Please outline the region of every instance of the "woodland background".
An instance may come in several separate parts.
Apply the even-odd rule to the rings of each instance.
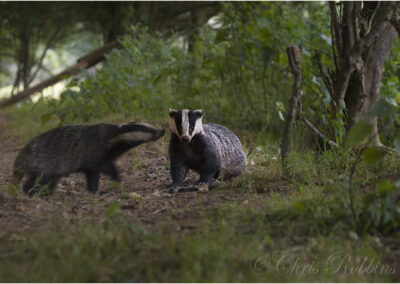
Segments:
[[[109,281],[219,281],[397,281],[399,274],[400,181],[399,177],[400,129],[399,111],[400,95],[400,5],[396,2],[347,2],[0,2],[0,160],[0,278],[2,282]],[[83,179],[78,175],[65,179],[54,195],[29,198],[8,182],[14,158],[25,143],[35,136],[58,125],[103,122],[145,121],[168,128],[168,108],[204,109],[205,121],[226,125],[239,136],[249,160],[249,169],[242,177],[222,184],[208,195],[194,192],[169,195],[165,186],[170,183],[168,169],[168,135],[161,141],[138,148],[125,155],[119,164],[124,173],[122,186],[102,179],[103,195],[91,195],[85,191]],[[370,273],[360,268],[371,262],[380,269]],[[344,266],[328,264],[330,258],[338,254]],[[41,88],[44,81],[49,87]]]

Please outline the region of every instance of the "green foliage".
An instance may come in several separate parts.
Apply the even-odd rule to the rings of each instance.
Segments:
[[[386,179],[382,179],[377,185],[377,191],[369,194],[365,195],[362,201],[362,207],[360,213],[360,219],[358,225],[360,230],[365,231],[374,232],[379,231],[386,234],[396,232],[400,227],[400,202],[397,197],[400,190],[399,183],[396,181],[396,187]]]
[[[122,42],[125,48],[121,50],[114,50],[107,58],[107,62],[105,66],[97,71],[95,75],[87,74],[82,82],[75,79],[70,82],[69,89],[62,94],[59,102],[55,101],[49,102],[54,108],[53,112],[64,123],[70,123],[76,121],[86,121],[112,114],[121,114],[126,117],[136,116],[145,117],[161,113],[170,105],[170,95],[168,91],[168,75],[179,49],[166,43],[158,36],[149,34],[145,28],[132,28],[132,32],[135,36],[126,36]]]
[[[370,135],[372,128],[371,124],[370,124],[366,122],[362,121],[352,126],[347,135],[345,146],[350,148],[356,146],[366,139],[369,133]]]
[[[390,233],[396,231],[400,226],[400,202],[397,197],[398,193],[395,186],[386,179],[382,179],[376,185],[377,191],[372,192],[364,195],[358,213],[355,212],[354,201],[354,196],[350,195],[350,206],[352,211],[353,223],[359,232],[377,232]],[[346,144],[347,147],[353,147],[366,140],[371,131],[371,125],[365,122],[359,122],[351,128],[347,135]],[[362,156],[367,166],[371,167],[380,164],[380,169],[386,169],[382,164],[385,153],[382,149],[368,147],[363,149],[358,155]],[[380,99],[371,109],[370,114],[382,119],[390,117],[395,113],[397,105],[389,103],[387,99]],[[358,164],[361,159],[356,159],[353,165],[353,170]],[[352,188],[351,179],[348,186],[350,191]],[[367,141],[367,146],[369,145],[371,140]],[[399,183],[395,182],[396,186]]]
[[[372,148],[368,148],[364,150],[363,155],[364,160],[368,166],[370,166],[374,165],[383,159],[385,153],[381,150],[376,149]]]
[[[318,45],[318,51],[328,54],[329,48],[326,38],[329,32],[329,24],[316,24],[314,20],[321,21],[327,7],[318,3],[266,3],[223,3],[224,15],[215,20],[218,28],[208,25],[201,28],[195,40],[193,52],[186,53],[182,47],[182,37],[173,36],[166,39],[157,34],[149,33],[146,28],[138,26],[132,28],[131,34],[122,39],[123,49],[112,52],[107,58],[107,63],[93,75],[86,75],[83,80],[73,80],[68,89],[63,93],[59,102],[53,102],[53,112],[64,123],[89,120],[116,113],[121,114],[126,117],[137,116],[146,118],[159,117],[162,112],[166,114],[169,107],[178,108],[204,108],[207,119],[229,125],[254,129],[262,129],[266,127],[271,131],[280,132],[283,109],[279,106],[285,103],[291,94],[290,73],[284,68],[287,64],[286,47],[291,44],[300,44],[303,50],[304,88],[311,93],[310,100],[315,101],[314,93],[322,99],[321,81],[312,74],[312,55],[317,49],[306,50],[306,47]],[[291,21],[281,21],[282,12]],[[314,112],[319,106],[313,104]]]
[[[107,218],[111,218],[113,215],[117,214],[120,210],[120,205],[118,201],[114,201],[110,203],[107,208],[106,213]]]
[[[387,251],[380,248],[375,238],[367,237],[358,239],[357,233],[348,234],[339,220],[345,220],[340,214],[340,204],[334,199],[325,200],[323,191],[306,189],[287,194],[289,199],[283,200],[281,196],[273,192],[266,202],[256,202],[256,195],[250,202],[263,210],[243,206],[241,201],[222,204],[213,210],[197,208],[198,214],[204,216],[203,220],[194,223],[193,228],[176,231],[176,224],[170,222],[160,223],[158,227],[149,227],[137,221],[129,220],[109,219],[103,222],[95,222],[88,218],[68,226],[59,216],[50,216],[52,221],[47,230],[21,236],[22,241],[14,243],[9,235],[0,239],[0,253],[4,249],[6,244],[12,245],[12,252],[0,259],[0,278],[8,282],[19,282],[25,280],[27,274],[32,282],[197,282],[201,281],[216,282],[261,282],[270,281],[283,282],[316,281],[324,282],[337,281],[388,281],[396,277],[388,273],[349,273],[343,268],[334,273],[324,268],[338,268],[325,266],[330,256],[340,253],[359,264],[360,259],[373,258],[386,264]],[[285,265],[294,264],[296,259],[298,264],[307,266],[316,265],[316,272],[294,273]],[[290,257],[289,261],[277,269],[280,256]],[[312,191],[317,194],[312,199],[309,195]]]
[[[218,201],[218,208],[195,209],[197,214],[204,216],[194,229],[170,233],[177,224],[168,222],[156,228],[149,228],[137,222],[117,219],[125,212],[119,201],[110,202],[104,209],[105,223],[85,222],[30,237],[29,242],[21,244],[11,257],[0,259],[0,271],[10,282],[29,274],[31,281],[209,281],[344,281],[389,280],[385,275],[333,275],[322,270],[317,276],[279,275],[268,270],[260,274],[249,265],[255,258],[254,254],[269,252],[273,250],[295,251],[295,257],[306,257],[306,264],[323,261],[331,254],[342,249],[355,255],[357,259],[383,252],[374,240],[382,234],[391,234],[399,230],[399,183],[396,179],[400,168],[398,157],[369,146],[362,151],[335,149],[316,153],[304,149],[301,128],[292,143],[299,148],[291,153],[289,160],[293,173],[292,181],[282,180],[277,138],[280,131],[287,101],[291,93],[292,78],[287,68],[286,47],[295,43],[302,48],[303,96],[303,112],[310,120],[318,122],[322,133],[333,133],[339,143],[344,134],[345,112],[332,119],[330,96],[316,70],[316,57],[319,56],[323,65],[332,67],[327,4],[315,2],[301,3],[243,2],[239,3],[222,3],[224,16],[217,17],[215,25],[200,27],[192,52],[186,52],[184,40],[178,34],[166,38],[141,26],[132,27],[130,34],[120,40],[124,48],[110,53],[104,65],[71,80],[68,87],[59,100],[49,101],[51,111],[43,110],[40,103],[36,109],[26,108],[17,109],[13,126],[18,134],[24,133],[24,141],[54,125],[109,119],[114,116],[166,121],[168,108],[204,108],[207,120],[224,124],[239,132],[249,156],[249,173],[222,186],[222,190],[230,190],[246,200],[227,202]],[[384,136],[400,151],[400,136],[392,130],[398,126],[398,70],[389,64],[384,73],[386,85],[382,88],[383,99],[374,106],[370,114],[378,116]],[[372,125],[362,122],[353,126],[346,137],[345,146],[352,148],[367,140]],[[142,198],[117,189],[120,198],[140,203]],[[138,170],[145,168],[139,156],[135,156],[130,165]],[[349,209],[349,199],[354,203],[355,215]],[[160,173],[155,169],[147,177],[154,178]],[[391,54],[391,62],[397,62],[399,55]],[[65,226],[64,219],[54,226]],[[15,195],[16,189],[10,187],[9,193]],[[35,117],[26,115],[35,110]],[[349,187],[354,190],[353,197],[349,193]]]
[[[201,196],[193,203],[185,202],[192,193],[178,196],[182,202],[175,202],[174,196],[141,198],[115,189],[109,198],[116,201],[103,201],[107,196],[88,196],[86,192],[76,193],[85,196],[84,217],[69,209],[81,201],[79,196],[74,199],[64,192],[59,192],[39,204],[51,207],[43,211],[36,209],[29,212],[34,228],[4,235],[0,239],[0,279],[7,282],[23,282],[29,274],[29,282],[189,282],[208,281],[213,282],[318,281],[322,282],[343,281],[396,281],[395,274],[364,274],[326,271],[322,265],[317,273],[278,273],[276,269],[277,259],[269,258],[277,252],[287,253],[293,262],[298,258],[301,265],[325,264],[330,256],[341,253],[359,265],[365,257],[378,260],[384,265],[391,265],[396,252],[386,248],[384,244],[395,240],[398,204],[392,202],[399,192],[395,177],[400,170],[400,160],[394,155],[387,155],[376,165],[368,166],[361,158],[360,165],[355,169],[354,180],[356,192],[354,200],[360,226],[354,230],[352,217],[347,207],[348,171],[355,156],[352,150],[334,149],[318,153],[303,149],[292,153],[289,158],[293,171],[293,179],[289,181],[282,180],[278,145],[271,134],[239,129],[239,135],[248,153],[249,169],[242,177],[224,183],[206,196]],[[17,129],[24,134],[29,127],[29,135],[42,131],[40,118],[45,111],[40,103],[34,111],[26,106],[16,110],[12,117],[15,128],[20,122],[25,128]],[[154,212],[155,208],[168,207],[162,214],[136,215],[136,209],[150,203],[149,212]],[[33,200],[27,197],[19,190],[14,189],[9,193],[16,195],[18,203],[25,200],[34,206]],[[136,167],[149,161],[141,155],[135,155]],[[122,205],[127,201],[136,205],[127,208]],[[64,207],[65,211],[53,210],[51,206]],[[386,179],[390,185],[380,183]],[[57,205],[62,200],[64,206]],[[48,123],[53,123],[54,116]],[[160,186],[165,184],[161,179]]]

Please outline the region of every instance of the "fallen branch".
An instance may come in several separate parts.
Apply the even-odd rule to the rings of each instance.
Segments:
[[[315,127],[310,121],[303,117],[300,117],[300,120],[304,122],[307,127],[315,133],[322,139],[327,143],[333,147],[338,147],[338,144],[335,142],[331,140],[330,140]]]
[[[327,143],[333,147],[338,147],[339,145],[335,142],[331,140],[316,128],[309,120],[304,117],[302,112],[302,108],[301,97],[298,102],[298,106],[299,112],[298,110],[298,115],[295,120],[299,120],[305,123],[305,124],[309,129],[320,137],[323,141]]]
[[[45,88],[55,84],[69,76],[77,74],[83,68],[87,69],[97,64],[105,59],[104,55],[109,52],[114,48],[120,48],[120,44],[117,42],[112,42],[100,48],[93,51],[85,56],[78,59],[76,64],[68,68],[48,79],[34,86],[12,96],[11,97],[0,102],[0,108],[4,108],[8,106],[12,105],[29,97],[37,92],[41,91]]]

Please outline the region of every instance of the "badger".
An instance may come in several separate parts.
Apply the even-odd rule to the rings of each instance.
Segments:
[[[17,184],[27,175],[26,181],[23,186],[23,191],[32,196],[40,188],[46,185],[51,193],[58,183],[61,177],[77,172],[83,172],[86,177],[88,190],[94,193],[98,190],[100,173],[110,176],[115,181],[120,182],[119,172],[115,164],[116,159],[129,150],[143,143],[157,140],[164,135],[165,129],[157,129],[153,126],[148,124],[131,122],[126,124],[116,125],[103,123],[88,125],[72,125],[55,128],[32,139],[19,153],[14,163],[12,183]]]
[[[202,124],[203,113],[201,109],[195,110],[189,110],[187,109],[179,110],[169,109],[169,127],[171,132],[171,136],[169,148],[170,166],[170,171],[172,183],[169,187],[171,192],[177,191],[184,179],[189,169],[199,173],[200,177],[196,183],[201,191],[207,191],[213,180],[221,177],[226,179],[238,176],[246,169],[247,164],[247,160],[238,137],[231,131],[225,127],[217,124]]]

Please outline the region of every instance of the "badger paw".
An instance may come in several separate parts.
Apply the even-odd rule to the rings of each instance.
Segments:
[[[216,181],[211,182],[209,186],[209,190],[212,190],[218,187],[221,183],[219,180],[214,180]]]
[[[170,184],[168,187],[169,194],[170,193],[177,193],[179,191],[180,187],[179,185],[174,184]]]
[[[209,190],[209,184],[207,183],[197,183],[198,191],[198,192],[205,193],[203,192],[208,192]]]

